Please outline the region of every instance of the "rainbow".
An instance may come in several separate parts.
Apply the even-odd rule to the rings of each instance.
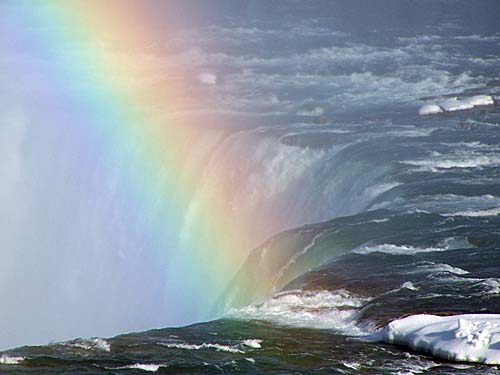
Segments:
[[[185,80],[190,68],[169,63],[164,48],[157,43],[165,34],[177,27],[175,14],[169,14],[169,6],[176,12],[173,2],[157,2],[173,24],[169,24],[150,7],[152,3],[140,1],[105,1],[71,0],[30,3],[26,2],[12,2],[7,22],[13,25],[24,25],[26,31],[12,38],[10,49],[31,55],[40,62],[37,74],[45,85],[53,87],[57,93],[47,99],[31,95],[30,100],[17,99],[26,106],[49,105],[54,112],[67,119],[79,119],[73,123],[61,121],[61,131],[68,126],[76,135],[73,147],[82,147],[77,143],[83,143],[94,152],[93,158],[122,166],[119,193],[126,211],[133,212],[135,217],[127,218],[130,229],[144,235],[148,254],[165,267],[163,277],[172,307],[165,318],[165,324],[178,324],[208,318],[211,307],[248,254],[247,241],[252,235],[249,223],[233,223],[225,211],[227,206],[225,190],[235,186],[218,186],[218,194],[200,192],[197,186],[199,175],[181,169],[201,126],[188,116],[182,116],[203,101],[205,93]],[[2,71],[9,71],[23,82],[23,67],[2,66]],[[213,184],[224,184],[223,176],[215,176]]]

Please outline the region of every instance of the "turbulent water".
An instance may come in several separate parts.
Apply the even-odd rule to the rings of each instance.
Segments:
[[[391,320],[413,314],[499,313],[500,305],[500,96],[499,70],[500,64],[500,7],[493,1],[474,4],[465,1],[381,2],[292,2],[248,3],[240,7],[224,3],[228,13],[214,15],[212,22],[169,42],[186,46],[184,51],[170,58],[174,62],[191,64],[207,74],[199,79],[213,84],[208,108],[200,109],[201,114],[228,117],[243,125],[233,132],[199,141],[210,156],[199,183],[218,170],[227,157],[238,161],[239,169],[224,172],[225,178],[243,181],[244,189],[231,192],[228,202],[233,216],[255,225],[255,248],[213,308],[223,319],[181,328],[169,328],[105,339],[83,339],[4,351],[0,359],[0,372],[8,374],[165,373],[238,373],[413,374],[495,374],[497,367],[446,362],[380,342],[378,332]],[[438,101],[447,95],[462,97],[486,93],[496,101],[494,105],[421,117],[417,111],[424,101]],[[208,52],[216,43],[219,52]]]

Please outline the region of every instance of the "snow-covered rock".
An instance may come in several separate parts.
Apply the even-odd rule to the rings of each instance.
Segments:
[[[494,105],[494,101],[492,97],[489,95],[476,95],[474,96],[463,99],[472,106],[487,106]]]
[[[387,342],[406,346],[416,350],[422,351],[444,359],[458,361],[477,362],[487,364],[500,364],[500,314],[472,314],[448,316],[440,316],[421,314],[396,320],[388,324],[382,332],[383,340]]]
[[[443,112],[442,108],[439,106],[435,104],[425,104],[427,105],[423,105],[419,110],[419,115],[426,115],[435,114]]]
[[[491,106],[495,105],[495,99],[490,95],[481,94],[462,98],[456,97],[452,97],[439,101],[436,103],[431,103],[423,105],[419,110],[419,115],[427,115],[440,113],[445,112],[453,112],[458,111],[469,110],[478,107]]]
[[[438,103],[447,112],[464,110],[473,109],[474,105],[470,104],[467,100],[461,100],[457,98],[448,98]]]

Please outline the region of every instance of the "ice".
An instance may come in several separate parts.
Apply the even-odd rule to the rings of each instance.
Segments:
[[[470,104],[467,100],[461,100],[457,98],[450,98],[440,102],[439,104],[444,110],[449,112],[454,111],[466,110],[474,108],[474,105]]]
[[[433,104],[425,104],[427,105],[423,105],[419,110],[419,115],[426,115],[435,114],[443,112],[443,110],[439,105]]]
[[[423,105],[419,110],[419,115],[427,115],[440,113],[445,112],[452,112],[456,111],[469,110],[478,107],[487,106],[491,106],[495,104],[495,102],[492,96],[484,94],[461,98],[457,97],[453,97],[442,100],[436,103],[431,103]]]
[[[407,346],[412,349],[422,351],[447,360],[474,362],[489,364],[500,364],[500,314],[472,314],[448,316],[440,316],[421,314],[396,320],[388,324],[382,333],[384,341],[391,343]]]
[[[492,97],[489,95],[477,95],[465,99],[463,100],[474,106],[485,106],[494,105],[494,101]]]

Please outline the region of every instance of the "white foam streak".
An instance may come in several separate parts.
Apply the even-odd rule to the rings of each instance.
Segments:
[[[233,353],[245,353],[244,351],[236,347],[232,346],[218,344],[208,343],[197,344],[181,343],[159,343],[159,345],[169,348],[188,350],[192,350],[211,349],[218,351]]]
[[[500,215],[500,207],[495,207],[497,208],[493,208],[484,210],[476,210],[478,211],[471,210],[458,212],[447,214],[443,214],[443,216],[449,216],[453,217],[457,216],[472,217],[483,217]]]
[[[429,273],[427,272],[436,273],[440,273],[442,272],[457,275],[465,275],[470,273],[467,271],[458,267],[454,267],[444,263],[425,262],[424,264],[417,265],[414,270],[407,272],[410,273]]]
[[[425,171],[438,172],[441,170],[445,170],[455,168],[478,168],[482,167],[495,166],[500,164],[500,156],[495,154],[491,155],[478,154],[473,152],[468,153],[461,153],[443,156],[444,155],[435,155],[435,159],[419,160],[410,160],[401,162],[404,164],[420,167],[417,171]]]
[[[426,252],[443,251],[448,250],[448,247],[435,247],[421,248],[415,247],[408,245],[380,244],[381,245],[367,246],[363,246],[359,248],[353,250],[354,253],[361,254],[368,254],[370,253],[379,252],[396,255],[412,255],[417,253]]]

